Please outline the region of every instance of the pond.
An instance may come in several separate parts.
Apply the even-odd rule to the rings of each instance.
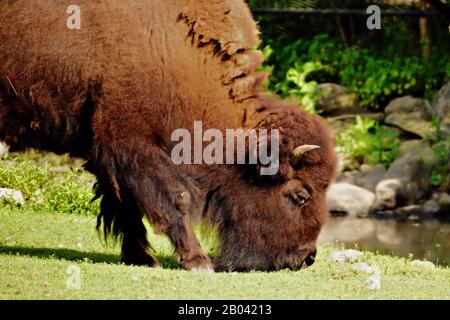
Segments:
[[[344,244],[346,248],[356,248],[368,251],[377,251],[381,253],[407,257],[412,254],[415,259],[425,260],[430,261],[436,264],[450,266],[450,223],[432,220],[433,221],[406,221],[380,220],[365,218],[335,217],[337,218],[330,218],[328,222],[325,226],[319,238],[319,244],[323,244],[336,242]]]

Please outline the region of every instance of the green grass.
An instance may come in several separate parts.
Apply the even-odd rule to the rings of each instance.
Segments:
[[[95,218],[91,216],[71,215],[2,208],[0,212],[0,299],[450,299],[450,269],[441,267],[431,270],[411,265],[407,259],[387,256],[366,252],[360,260],[381,269],[381,290],[364,289],[364,285],[369,275],[351,270],[351,264],[339,264],[328,261],[328,257],[335,248],[330,246],[320,247],[316,265],[298,272],[284,271],[273,273],[260,272],[204,274],[188,272],[178,269],[173,249],[165,237],[150,235],[151,241],[164,268],[156,269],[119,265],[118,248],[112,245],[104,246],[94,229]],[[68,267],[77,265],[81,272],[81,289],[71,289],[67,287]],[[207,250],[213,250],[212,242],[202,239]]]

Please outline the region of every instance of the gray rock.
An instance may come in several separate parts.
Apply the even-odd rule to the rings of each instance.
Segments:
[[[25,204],[24,196],[23,196],[22,192],[21,192],[17,190],[4,188],[0,188],[0,199],[1,201],[5,201],[9,203],[12,203],[16,205],[21,205]]]
[[[429,164],[433,162],[432,152],[426,144],[420,144],[409,152],[396,160],[388,170],[381,181],[377,185],[375,189],[376,198],[374,206],[374,210],[394,209],[400,205],[405,206],[419,203],[431,188],[429,176]]]
[[[374,268],[363,262],[358,262],[360,263],[357,263],[352,266],[352,270],[365,272],[366,273],[371,274],[375,273],[375,268]]]
[[[449,208],[450,210],[450,194],[446,193],[441,193],[437,195],[437,201],[439,204],[440,205],[445,208]]]
[[[68,166],[59,166],[57,167],[53,167],[49,169],[50,172],[58,174],[68,173],[71,172],[71,168]]]
[[[423,138],[426,137],[433,132],[433,128],[431,124],[431,120],[434,114],[432,107],[427,101],[409,96],[398,98],[391,101],[385,110],[386,116],[385,123],[396,126],[407,132],[415,134]]]
[[[8,153],[9,152],[9,148],[5,143],[1,142],[0,142],[0,157],[2,157]]]
[[[324,114],[339,114],[358,111],[359,107],[358,96],[345,87],[336,84],[330,83],[326,83],[324,84],[319,84],[316,88],[316,92],[318,96],[317,104],[316,105],[317,109],[322,110]]]
[[[446,193],[434,193],[432,197],[427,201],[423,205],[420,217],[423,218],[434,218],[439,216],[442,214],[450,214],[450,195]]]
[[[416,139],[412,140],[410,140],[402,141],[400,145],[400,150],[399,150],[402,155],[407,153],[418,147],[422,142],[422,140]]]
[[[409,263],[412,265],[417,266],[429,269],[434,269],[436,268],[434,264],[432,262],[419,260],[414,260]]]
[[[443,121],[444,124],[450,124],[450,80],[447,84],[442,87],[435,97],[432,104],[432,108],[436,115],[440,117]]]
[[[378,183],[382,180],[385,175],[387,171],[383,164],[379,164],[379,165],[365,169],[361,166],[361,172],[358,173],[355,178],[357,185],[370,191],[375,192],[376,187]]]
[[[348,171],[344,172],[338,176],[335,180],[336,183],[346,183],[356,185],[356,177],[359,173],[359,171],[354,170],[352,171]]]
[[[387,171],[383,164],[379,164],[374,167],[367,165],[361,165],[360,171],[352,170],[354,171],[347,171],[343,173],[336,178],[335,182],[352,184],[368,190],[374,193],[377,184],[383,178]]]
[[[442,209],[440,205],[436,200],[431,199],[427,201],[426,201],[423,206],[422,209],[421,218],[432,218],[438,214],[440,213],[441,209]]]
[[[368,278],[365,284],[365,288],[371,290],[380,290],[381,288],[381,276],[379,275],[373,275]]]
[[[327,193],[327,204],[330,212],[345,213],[352,216],[367,216],[375,199],[374,193],[360,187],[347,183],[336,183],[331,185]]]
[[[347,249],[349,250],[338,251],[332,252],[329,258],[329,261],[339,263],[355,262],[357,259],[363,256],[363,253],[357,250],[353,249]]]
[[[404,207],[396,208],[394,211],[394,218],[402,220],[404,220],[408,219],[412,217],[414,218],[420,216],[422,212],[422,206],[418,205],[410,205]]]

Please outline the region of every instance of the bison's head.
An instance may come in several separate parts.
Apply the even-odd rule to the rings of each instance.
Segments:
[[[312,264],[315,259],[317,239],[327,216],[327,209],[325,203],[325,192],[334,175],[335,167],[335,158],[331,139],[322,120],[299,110],[297,106],[270,102],[258,111],[264,120],[259,122],[259,127],[280,129],[280,170],[276,176],[260,176],[253,166],[241,167],[239,173],[228,175],[223,196],[216,205],[226,218],[221,223],[221,230],[222,249],[221,254],[216,261],[218,270],[276,270],[287,268],[296,270]]]
[[[9,146],[11,151],[22,151],[28,148],[37,147],[41,131],[41,124],[38,112],[38,108],[32,101],[32,93],[28,90],[24,90],[19,92],[8,77],[6,77],[3,84],[0,78],[0,142],[4,142]]]

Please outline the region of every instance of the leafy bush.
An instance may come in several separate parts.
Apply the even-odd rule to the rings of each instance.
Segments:
[[[92,187],[93,177],[85,172],[78,172],[70,171],[66,173],[56,173],[51,171],[49,166],[45,164],[41,166],[32,161],[28,160],[21,155],[15,155],[4,159],[5,165],[0,166],[0,188],[8,188],[18,190],[22,192],[26,201],[23,209],[29,209],[45,211],[54,211],[73,214],[97,214],[98,210],[98,203],[92,203],[93,194]],[[11,206],[11,203],[0,203],[0,206]]]
[[[344,153],[355,161],[360,164],[367,163],[374,165],[381,163],[388,166],[396,159],[399,152],[400,142],[396,133],[385,126],[381,126],[377,121],[357,116],[356,119],[356,124],[349,127],[338,135],[337,140],[337,144]]]
[[[432,122],[435,129],[435,134],[427,139],[431,147],[434,159],[433,164],[430,165],[430,180],[433,186],[442,188],[444,190],[450,190],[450,137],[444,138],[440,130],[441,126],[441,119],[435,117]]]
[[[292,82],[288,74],[292,73],[292,69],[305,76],[304,83],[310,83],[337,82],[349,88],[358,94],[362,106],[372,109],[382,109],[392,99],[404,95],[424,96],[429,99],[446,80],[450,79],[450,62],[438,49],[428,61],[423,61],[421,57],[412,55],[400,57],[393,54],[384,56],[356,46],[346,48],[340,40],[330,38],[323,34],[314,37],[310,40],[301,39],[287,45],[275,40],[269,40],[265,49],[266,58],[265,69],[271,72],[271,77],[268,85],[269,89],[283,96],[290,96],[296,87]],[[312,66],[317,68],[308,69]]]

